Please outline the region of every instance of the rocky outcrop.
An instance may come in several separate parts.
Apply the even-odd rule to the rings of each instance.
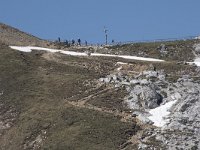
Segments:
[[[168,102],[176,100],[176,104],[172,106],[170,110],[171,114],[167,116],[168,123],[164,127],[155,129],[151,128],[146,129],[143,133],[142,138],[139,143],[138,149],[169,149],[173,150],[178,149],[191,149],[195,150],[200,149],[200,115],[199,117],[200,111],[200,81],[195,81],[188,75],[184,75],[180,78],[174,83],[166,80],[166,74],[162,71],[144,71],[136,76],[131,76],[123,75],[119,73],[110,75],[104,78],[101,78],[100,80],[109,84],[113,84],[117,87],[124,86],[129,93],[129,94],[125,99],[125,101],[132,110],[133,112],[133,116],[136,117],[146,124],[154,124],[147,118],[149,109],[155,108]],[[152,129],[154,130],[152,133]]]
[[[200,111],[200,98],[199,94],[200,90],[200,86],[199,82],[195,83],[192,79],[184,77],[185,78],[180,78],[177,83],[175,83],[176,88],[175,90],[180,93],[181,97],[178,104],[173,107],[171,116],[168,118],[170,118],[170,122],[169,123],[161,133],[160,133],[162,137],[163,140],[168,142],[168,147],[173,150],[175,146],[179,149],[200,149],[200,143],[199,145],[200,137],[200,115],[199,117]],[[171,130],[171,133],[166,131]]]
[[[151,81],[153,77],[154,78],[159,79],[157,80],[162,81],[165,77],[165,76],[162,71],[158,72],[154,71],[145,71],[135,77],[131,76],[124,75],[120,73],[109,75],[107,77],[103,78],[100,79],[101,82],[109,83],[113,83],[115,86],[116,87],[124,86],[127,90],[129,93],[129,95],[126,100],[128,104],[131,109],[150,109],[158,107],[161,104],[163,100],[163,94],[162,96],[161,91],[159,88],[155,83]]]

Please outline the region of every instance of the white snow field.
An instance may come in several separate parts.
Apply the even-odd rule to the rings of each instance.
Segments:
[[[34,47],[28,46],[24,47],[18,46],[10,46],[10,48],[20,51],[25,52],[31,52],[32,50],[45,51],[54,53],[58,52],[63,54],[77,56],[87,56],[87,55],[86,53],[82,53],[70,51],[59,50],[46,48],[38,47]]]
[[[200,58],[196,58],[193,63],[197,65],[198,66],[200,66]]]
[[[59,50],[46,48],[38,47],[34,47],[28,46],[24,47],[18,46],[10,46],[10,48],[20,51],[25,52],[32,52],[30,51],[35,50],[46,51],[54,53],[58,52],[63,54],[75,56],[89,56],[85,53],[71,51]],[[91,53],[90,57],[91,56],[98,56],[113,57],[117,57],[127,59],[139,60],[144,61],[154,61],[161,62],[165,60],[163,60],[151,58],[147,58],[134,56],[122,55],[115,55],[105,54],[95,53]]]
[[[188,64],[193,65],[194,64],[199,67],[200,65],[200,58],[197,58],[193,61],[195,62],[187,62]]]
[[[169,110],[172,106],[174,104],[178,101],[177,100],[171,101],[154,109],[152,109],[148,112],[152,115],[147,118],[154,122],[154,125],[158,127],[163,127],[168,121],[169,120],[164,117],[166,117],[170,114]]]
[[[196,60],[195,58],[194,62],[190,62],[190,64],[194,64],[198,66],[200,66],[200,60],[199,55],[197,55],[200,51],[200,44],[196,44],[194,45],[195,51],[196,54],[197,52],[196,56]],[[198,38],[200,39],[200,35]]]
[[[193,39],[198,39],[196,40],[200,39],[200,36],[198,36]]]

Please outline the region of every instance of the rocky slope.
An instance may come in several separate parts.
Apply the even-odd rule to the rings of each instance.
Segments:
[[[101,47],[67,47],[68,50],[108,53],[113,54],[131,55],[151,57],[167,60],[163,62],[148,62],[124,59],[123,58],[86,56],[71,56],[58,53],[52,53],[44,51],[20,52],[12,49],[7,45],[34,45],[48,47],[53,45],[46,45],[46,41],[41,40],[4,24],[0,24],[0,35],[1,33],[0,45],[0,149],[16,150],[41,149],[65,149],[90,150],[88,149],[107,150],[128,150],[137,149],[146,150],[153,149],[157,150],[164,149],[191,149],[195,150],[200,149],[200,131],[199,105],[200,82],[200,68],[183,62],[192,61],[199,56],[199,39],[193,40],[151,43],[137,43],[126,45],[121,45]]]
[[[116,87],[124,87],[127,91],[129,93],[125,99],[125,102],[131,110],[133,116],[140,120],[142,124],[149,125],[148,128],[144,128],[142,133],[136,137],[138,146],[137,149],[168,149],[172,150],[179,149],[200,149],[200,143],[199,145],[200,135],[200,130],[199,128],[200,124],[199,120],[200,120],[199,114],[200,106],[199,102],[200,82],[199,70],[197,67],[190,75],[186,75],[183,73],[179,74],[177,79],[173,81],[169,80],[172,75],[167,73],[163,70],[155,70],[155,68],[148,70],[144,70],[135,74],[131,74],[122,69],[131,64],[124,64],[113,74],[111,74],[104,78],[101,78],[100,81],[105,83],[110,84]],[[170,102],[173,102],[173,104],[169,111],[169,115],[164,116],[166,119],[160,118],[160,117],[164,111],[164,106],[161,110],[157,111],[154,117],[152,116],[151,111],[155,108],[160,108]]]
[[[69,56],[58,54],[53,54],[46,52],[34,51],[30,53],[21,52],[10,49],[7,45],[1,44],[0,47],[0,132],[0,149],[16,150],[29,149],[79,149],[83,150],[94,149],[118,149],[134,134],[140,129],[135,121],[130,121],[123,117],[127,116],[125,111],[126,109],[123,103],[123,99],[127,92],[122,89],[113,89],[97,80],[103,75],[108,74],[110,70],[114,69],[113,65],[115,60],[85,57],[86,58]]]

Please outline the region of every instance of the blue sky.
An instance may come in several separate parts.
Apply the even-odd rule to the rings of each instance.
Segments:
[[[172,38],[178,38],[187,36],[200,35],[200,0],[121,0],[1,0],[0,9],[0,22],[5,23],[44,39],[57,39],[59,36],[62,39],[75,39],[80,38],[89,42],[97,43],[101,43],[105,41],[103,29],[105,25],[108,30],[108,38],[110,42],[113,38],[116,41],[135,41],[148,40]]]

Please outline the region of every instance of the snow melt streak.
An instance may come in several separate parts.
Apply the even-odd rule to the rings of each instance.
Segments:
[[[10,48],[20,51],[25,52],[31,52],[33,50],[41,50],[50,52],[54,53],[57,52],[68,55],[79,56],[89,56],[85,53],[84,53],[69,51],[59,50],[46,48],[36,47],[32,47],[28,46],[26,47],[14,46],[10,46]],[[138,57],[134,56],[118,55],[103,54],[97,53],[91,53],[91,56],[98,56],[113,57],[118,57],[126,59],[140,60],[145,61],[156,61],[160,62],[165,60],[163,60],[151,58]]]
[[[177,100],[173,100],[175,101],[171,101],[167,103],[164,105],[162,105],[156,108],[149,111],[149,113],[153,116],[147,117],[152,121],[153,121],[155,126],[160,127],[162,127],[167,123],[168,119],[163,118],[166,117],[170,114],[169,110],[172,106],[172,105],[176,103]]]

